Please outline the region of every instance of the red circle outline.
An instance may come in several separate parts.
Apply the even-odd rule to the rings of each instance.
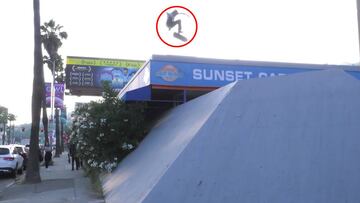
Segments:
[[[158,36],[162,42],[171,47],[178,48],[188,45],[191,41],[192,42],[196,35],[197,34],[198,26],[197,20],[194,14],[188,8],[181,6],[170,6],[162,11],[158,17],[156,23],[156,31]],[[187,10],[193,17],[194,18],[196,27],[195,32],[192,38],[187,43],[180,45],[173,45],[168,43],[161,37],[158,29],[158,25],[160,17],[164,14],[163,13],[172,8],[181,8]]]

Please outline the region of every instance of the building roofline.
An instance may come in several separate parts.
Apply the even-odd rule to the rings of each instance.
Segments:
[[[74,56],[65,56],[68,58],[84,59],[102,60],[110,60],[125,61],[143,62],[146,62],[146,60],[129,59],[111,58],[108,58],[104,57],[106,58],[94,57],[90,57]]]
[[[268,67],[299,68],[320,69],[333,68],[337,68],[349,70],[360,71],[360,66],[350,65],[345,65],[323,64],[314,64],[296,63],[280,62],[258,61],[240,60],[222,59],[208,58],[194,57],[186,56],[164,55],[152,55],[152,60],[163,61],[175,62],[190,63],[198,63],[226,65],[240,65],[253,66]]]

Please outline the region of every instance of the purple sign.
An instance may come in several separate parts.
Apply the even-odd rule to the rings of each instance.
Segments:
[[[56,108],[60,108],[62,109],[64,105],[64,83],[56,83],[54,84],[55,92],[55,103],[54,107]],[[51,107],[50,102],[51,104],[51,83],[45,83],[45,89],[46,103],[46,107]]]

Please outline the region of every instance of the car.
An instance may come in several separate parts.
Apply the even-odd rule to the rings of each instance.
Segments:
[[[22,174],[23,170],[23,158],[19,153],[17,148],[13,145],[0,145],[0,171],[10,173],[11,177],[16,178],[17,173],[20,174]]]
[[[30,146],[31,145],[27,144],[26,143],[25,148],[28,154],[30,147]]]
[[[27,163],[28,159],[28,150],[27,150],[25,145],[16,144],[12,144],[17,150],[17,151],[23,158],[23,170],[26,170]]]

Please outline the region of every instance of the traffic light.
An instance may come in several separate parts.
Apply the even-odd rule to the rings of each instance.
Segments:
[[[25,127],[22,127],[22,132],[26,131],[25,130]]]

